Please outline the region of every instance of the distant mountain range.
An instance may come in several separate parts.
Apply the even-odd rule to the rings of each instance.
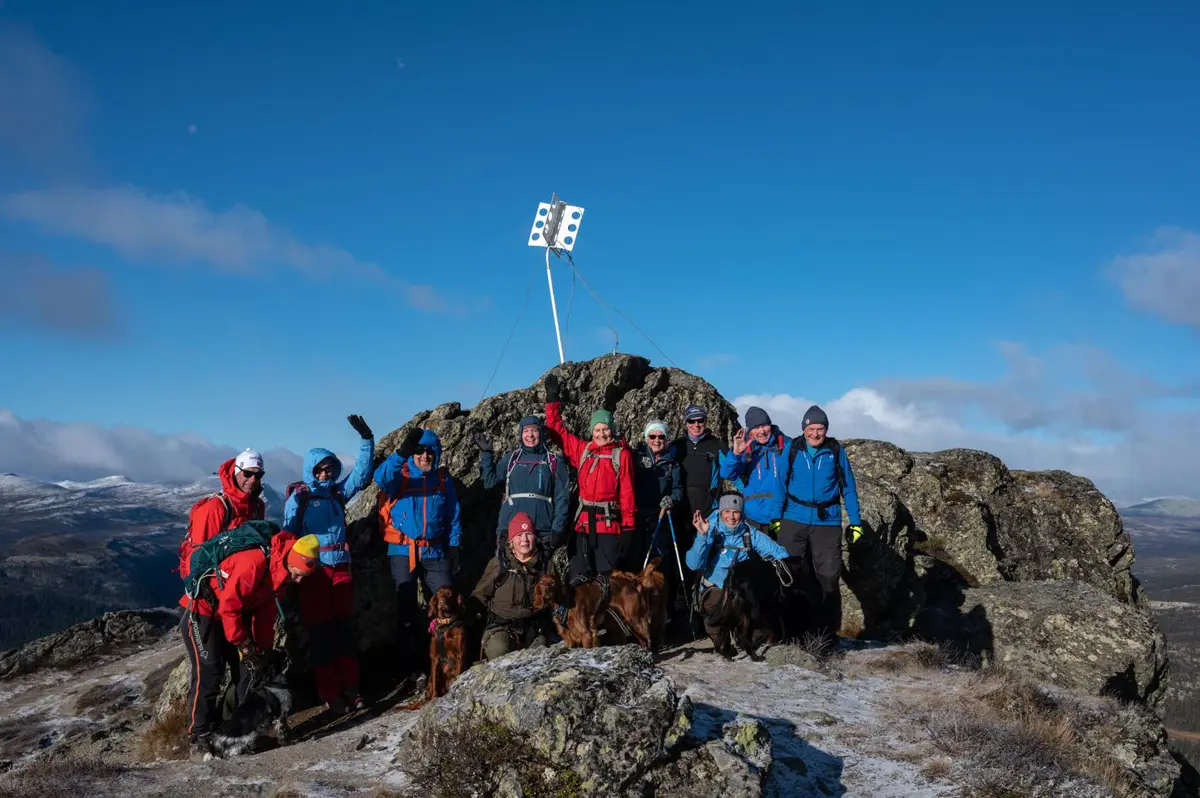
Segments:
[[[0,475],[0,649],[11,647],[110,610],[174,604],[181,589],[176,572],[178,547],[186,528],[188,511],[194,502],[221,489],[216,476],[186,486],[134,482],[118,475],[85,482],[47,482],[11,474]],[[266,484],[263,495],[268,518],[281,523],[283,498],[274,488]]]
[[[1195,518],[1200,519],[1200,501],[1183,497],[1164,497],[1145,501],[1119,510],[1121,516],[1152,516],[1168,518]]]

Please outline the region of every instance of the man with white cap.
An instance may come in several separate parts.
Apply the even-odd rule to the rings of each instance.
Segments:
[[[687,565],[699,574],[701,590],[699,608],[705,619],[705,628],[717,652],[729,656],[733,651],[728,639],[720,640],[720,628],[709,623],[708,619],[720,608],[727,579],[734,565],[748,558],[751,550],[764,559],[785,560],[789,552],[765,534],[750,526],[743,517],[744,502],[742,494],[730,493],[719,497],[718,511],[706,519],[697,510],[693,516],[693,524],[697,531],[696,541],[687,554]]]
[[[196,502],[189,511],[188,529],[179,550],[179,573],[182,580],[189,574],[189,563],[192,552],[199,546],[221,532],[251,520],[263,520],[265,516],[265,505],[261,497],[265,473],[263,457],[255,450],[248,448],[235,457],[223,462],[217,472],[222,486],[221,490]],[[183,595],[179,605],[187,608],[189,599]]]

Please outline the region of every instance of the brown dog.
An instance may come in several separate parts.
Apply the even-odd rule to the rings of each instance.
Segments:
[[[430,672],[428,681],[427,700],[445,695],[449,688],[462,672],[466,650],[466,630],[462,620],[462,598],[452,587],[444,586],[435,591],[428,605],[428,617],[432,619],[430,626]]]
[[[614,570],[610,576],[610,604],[620,615],[636,642],[645,650],[649,651],[656,639],[661,641],[661,628],[665,620],[659,621],[662,611],[662,587],[665,581],[663,576],[657,569],[659,558],[654,558],[640,574]],[[652,632],[657,632],[657,638],[652,637]]]
[[[594,648],[598,646],[599,630],[603,622],[601,615],[602,588],[596,583],[589,582],[577,586],[573,592],[573,601],[566,614],[565,625],[556,613],[552,615],[556,627],[566,647]],[[539,580],[534,590],[533,605],[535,609],[549,608],[553,610],[566,605],[565,586],[552,574],[545,574]]]

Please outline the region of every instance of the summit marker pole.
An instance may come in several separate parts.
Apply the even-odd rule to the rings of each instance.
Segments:
[[[563,251],[569,252],[573,250],[584,210],[584,207],[568,205],[552,193],[551,203],[539,203],[528,241],[529,246],[546,247],[546,259],[547,277],[559,355],[561,364],[565,362],[565,358],[557,312],[550,261],[551,251],[558,258]]]

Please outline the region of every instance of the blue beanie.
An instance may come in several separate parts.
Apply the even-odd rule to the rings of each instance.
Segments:
[[[684,415],[684,420],[685,422],[696,419],[707,420],[707,413],[705,409],[696,404],[689,404],[686,409]]]
[[[540,427],[542,422],[538,417],[530,415],[521,419],[518,426],[518,432],[522,431],[525,427],[532,426]]]
[[[752,430],[761,426],[770,426],[772,423],[770,418],[766,411],[758,407],[752,406],[746,411],[745,418],[747,430]]]

